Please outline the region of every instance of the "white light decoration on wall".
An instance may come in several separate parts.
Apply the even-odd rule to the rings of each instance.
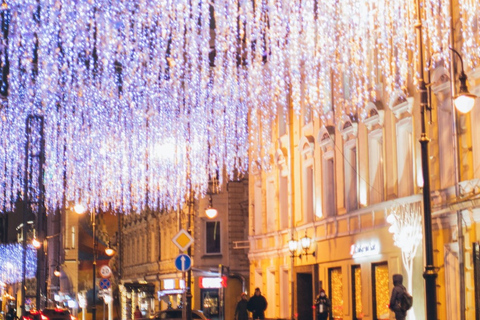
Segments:
[[[272,145],[272,127],[279,111],[292,105],[298,116],[303,106],[322,121],[335,121],[346,114],[364,119],[366,102],[374,99],[381,80],[388,99],[406,86],[414,62],[407,59],[415,49],[415,9],[412,1],[388,0],[327,0],[316,3],[310,0],[257,2],[237,0],[148,1],[98,0],[85,1],[63,0],[5,0],[1,12],[9,23],[7,37],[0,33],[1,60],[9,60],[8,99],[0,108],[0,209],[9,210],[24,182],[25,120],[28,115],[39,114],[45,117],[46,162],[44,179],[46,204],[49,210],[61,205],[64,194],[67,201],[82,202],[90,209],[117,209],[126,212],[172,207],[184,202],[190,188],[199,196],[207,192],[209,176],[218,176],[220,186],[224,179],[235,179],[248,170],[248,161],[266,163]],[[427,0],[425,4],[425,43],[445,58],[449,34],[449,3]],[[471,68],[479,59],[480,38],[474,34],[479,15],[478,4],[461,0],[462,31],[470,41],[462,49]]]
[[[413,267],[413,263],[418,247],[422,242],[423,233],[422,230],[422,211],[420,202],[399,204],[391,207],[388,211],[387,222],[390,224],[389,231],[393,235],[394,245],[400,248],[402,253],[402,261],[407,274],[407,289],[409,293],[413,291],[412,279]],[[414,312],[410,312],[408,317],[415,318]]]

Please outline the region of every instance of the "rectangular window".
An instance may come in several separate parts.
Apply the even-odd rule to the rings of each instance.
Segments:
[[[356,266],[352,266],[352,304],[354,312],[353,314],[354,316],[353,320],[358,320],[363,319],[362,293],[361,278],[361,267],[357,265]]]
[[[276,191],[275,186],[274,179],[269,179],[267,182],[266,188],[267,198],[266,207],[267,227],[267,231],[270,232],[275,231],[277,228],[277,217],[276,202],[277,204],[276,197]]]
[[[370,133],[368,139],[369,167],[369,182],[370,188],[369,192],[370,198],[370,203],[373,204],[382,202],[384,199],[384,172],[383,149],[383,137],[382,130],[377,130]]]
[[[373,291],[373,319],[389,319],[390,314],[389,305],[390,296],[389,283],[389,276],[388,265],[385,261],[384,263],[374,264],[372,266],[372,277],[373,281],[372,285]]]
[[[343,284],[342,271],[341,266],[337,268],[333,268],[329,269],[329,295],[331,298],[331,316],[335,319],[343,319],[343,310],[344,306],[343,301],[344,303],[343,296]]]
[[[306,222],[310,222],[313,221],[314,211],[314,181],[313,166],[307,166],[304,170],[305,177],[304,194],[304,204],[305,208]]]
[[[413,137],[412,128],[412,118],[405,118],[397,123],[397,155],[398,185],[398,191],[399,197],[403,197],[412,195],[414,190],[414,183],[413,179],[414,175],[413,170],[414,166],[412,146]]]
[[[263,208],[262,204],[263,197],[262,190],[261,186],[255,186],[254,207],[254,233],[258,235],[262,233],[263,221]]]
[[[220,222],[218,221],[207,221],[206,224],[206,253],[208,254],[215,253],[219,253],[221,252],[220,243]]]
[[[334,162],[333,158],[323,159],[323,195],[324,195],[323,199],[324,203],[325,215],[323,216],[329,217],[335,215],[335,193],[334,174],[335,170],[334,169]]]
[[[357,210],[357,166],[356,153],[355,140],[346,142],[344,150],[344,161],[345,183],[345,207],[347,211]]]
[[[279,181],[279,203],[280,209],[279,207],[280,215],[280,230],[282,230],[288,228],[288,178],[286,177],[280,176]]]

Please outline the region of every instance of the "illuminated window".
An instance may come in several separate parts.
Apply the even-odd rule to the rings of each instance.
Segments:
[[[413,168],[415,167],[413,159],[413,152],[412,148],[413,144],[412,119],[410,118],[405,118],[397,123],[397,162],[398,184],[398,191],[399,197],[405,197],[413,194],[414,190],[414,177]]]
[[[383,202],[384,198],[384,171],[383,148],[383,131],[380,129],[369,133],[368,138],[369,167],[369,184],[370,188],[369,192],[370,196],[370,202],[371,204]]]
[[[352,304],[354,312],[354,320],[358,320],[363,319],[363,312],[362,297],[361,274],[361,267],[359,266],[352,266]]]
[[[329,295],[331,298],[331,310],[333,319],[343,319],[344,312],[343,311],[344,306],[343,301],[344,303],[343,296],[343,285],[342,270],[339,266],[338,268],[333,268],[329,269]]]
[[[221,252],[220,241],[220,222],[218,221],[207,221],[206,224],[206,253],[210,254],[215,253],[219,253]]]
[[[389,319],[390,314],[389,305],[390,296],[389,283],[389,278],[388,263],[382,263],[378,264],[372,264],[373,294],[373,313],[374,311],[373,318],[376,319]]]

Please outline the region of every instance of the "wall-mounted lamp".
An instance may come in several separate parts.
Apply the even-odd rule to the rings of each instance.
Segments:
[[[112,247],[111,249],[110,241],[108,241],[108,245],[106,249],[105,250],[106,255],[110,257],[114,255],[115,253],[115,251]]]
[[[450,50],[457,54],[460,59],[461,65],[461,72],[459,76],[460,84],[459,90],[458,94],[454,98],[454,103],[457,110],[462,113],[467,113],[471,111],[474,105],[477,96],[473,94],[469,93],[466,81],[467,81],[467,77],[465,73],[464,74],[463,60],[460,54],[453,48],[449,47]]]
[[[40,249],[41,246],[41,242],[34,236],[32,240],[32,244],[36,249]]]
[[[56,277],[60,277],[61,275],[61,273],[59,265],[58,265],[55,267],[54,274]]]
[[[302,258],[302,256],[306,256],[310,255],[315,256],[315,252],[307,252],[310,250],[312,243],[312,239],[308,236],[306,230],[305,233],[304,237],[300,239],[300,241],[295,240],[293,237],[289,240],[288,244],[290,253],[291,253],[291,257],[297,257]],[[301,249],[304,251],[297,256],[296,254],[298,247],[299,243],[301,245]]]
[[[209,205],[207,209],[205,211],[206,216],[210,219],[212,219],[216,217],[218,213],[217,209],[213,208],[212,202],[212,198],[210,194],[209,196]]]

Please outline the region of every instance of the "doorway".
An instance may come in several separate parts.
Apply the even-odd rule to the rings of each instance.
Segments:
[[[312,273],[297,273],[297,315],[298,313],[297,320],[313,320],[313,288]]]

